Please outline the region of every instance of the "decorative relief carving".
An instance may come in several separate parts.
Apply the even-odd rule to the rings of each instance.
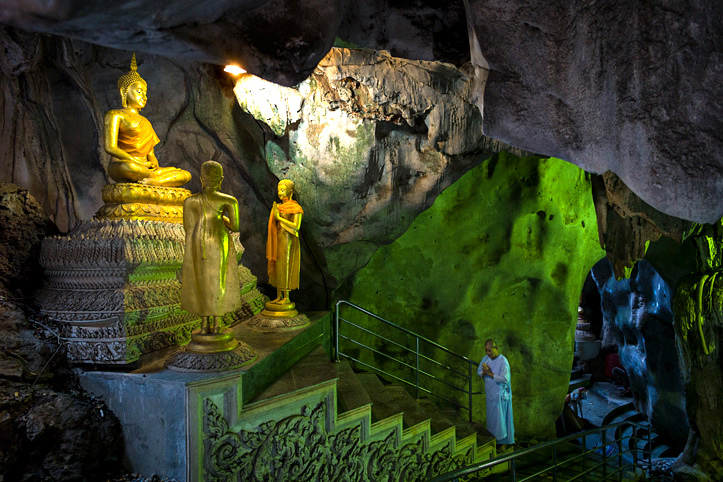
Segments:
[[[115,183],[105,185],[102,191],[102,199],[107,204],[134,203],[147,203],[161,205],[174,205],[182,207],[185,199],[192,194],[188,189],[146,185],[137,183]]]
[[[172,358],[172,362],[170,368],[180,371],[197,372],[210,372],[228,370],[237,368],[252,362],[257,356],[254,350],[247,344],[238,340],[239,346],[235,349],[230,351],[218,353],[210,353],[206,354],[187,351],[181,351]]]
[[[130,220],[93,219],[82,223],[67,235],[47,238],[43,241],[39,263],[45,268],[46,282],[44,288],[37,293],[37,300],[42,312],[60,325],[61,336],[67,343],[69,360],[88,363],[129,363],[152,351],[188,342],[192,330],[200,325],[198,318],[180,309],[180,285],[178,274],[183,262],[185,235],[182,225],[167,222]],[[239,264],[240,285],[242,304],[238,311],[225,315],[223,325],[227,326],[254,315],[262,309],[263,297],[256,287],[256,279],[247,268]],[[236,232],[232,237],[239,260],[244,250]]]
[[[277,481],[345,481],[350,482],[383,481],[424,481],[460,467],[472,461],[472,449],[453,457],[448,444],[443,450],[426,454],[422,441],[398,447],[396,431],[391,431],[384,439],[366,443],[361,440],[360,426],[352,427],[328,434],[325,424],[327,405],[323,401],[314,407],[304,406],[299,414],[276,421],[272,420],[260,424],[257,430],[234,432],[213,402],[208,397],[204,401],[204,479],[216,482],[241,480],[251,482],[272,480]]]

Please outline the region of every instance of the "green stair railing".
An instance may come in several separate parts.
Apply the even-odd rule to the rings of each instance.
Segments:
[[[525,482],[533,480],[543,480],[557,482],[568,482],[579,481],[586,482],[614,480],[623,481],[623,470],[631,467],[636,476],[640,463],[647,461],[647,467],[651,468],[652,460],[651,429],[648,424],[626,421],[616,423],[578,433],[499,456],[488,461],[461,468],[435,478],[428,482],[457,482],[461,480],[479,480],[476,475],[480,478],[486,475],[482,473],[498,465],[509,463],[509,480],[513,482]],[[517,461],[522,458],[548,449],[552,451],[550,465],[536,460],[533,473],[518,477]],[[581,439],[579,452],[560,460],[558,453],[559,445],[572,442]],[[588,447],[587,438],[600,434],[601,446]],[[639,439],[637,433],[640,428],[648,435],[644,438],[646,442],[642,448],[638,445]],[[614,429],[615,436],[612,441],[607,441],[607,432]],[[617,449],[615,454],[608,455],[607,448],[612,446]],[[624,427],[632,427],[631,435],[625,435]],[[564,475],[563,470],[576,473]]]
[[[333,348],[333,358],[338,363],[342,357],[414,388],[418,401],[421,393],[433,396],[468,412],[470,423],[472,419],[473,396],[483,393],[473,391],[473,381],[476,376],[477,362],[460,355],[437,343],[398,325],[347,301],[341,300],[336,303],[334,317]],[[402,370],[410,374],[408,378],[390,372],[372,364],[363,361],[349,353],[340,349],[340,339],[346,340],[354,346],[358,346],[360,350],[366,350],[394,363]],[[360,313],[377,321],[401,334],[403,341],[395,341],[374,331],[373,327],[360,325],[340,316],[341,307],[346,307],[356,313]],[[353,327],[375,339],[383,340],[384,346],[376,348],[366,345],[349,334],[347,327]],[[453,400],[442,394],[440,390],[434,389],[440,384],[453,392],[463,393],[464,402]],[[445,355],[459,362],[463,369],[454,368],[445,363],[438,361],[442,356],[435,356],[432,352]],[[431,373],[420,364],[435,367],[439,374],[449,374],[447,378],[461,383],[452,383]],[[385,347],[395,347],[395,348],[408,355],[407,360],[394,356]]]

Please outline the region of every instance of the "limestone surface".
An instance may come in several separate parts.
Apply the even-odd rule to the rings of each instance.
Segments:
[[[478,103],[483,110],[485,134],[527,150],[568,160],[590,172],[603,173],[611,169],[644,201],[666,214],[698,222],[714,222],[723,216],[723,100],[723,4],[717,1],[699,0],[688,2],[638,2],[563,0],[544,2],[496,0],[469,0],[469,19],[474,34],[473,43],[489,69],[483,101]]]
[[[431,205],[436,195],[467,170],[494,152],[512,148],[480,135],[481,118],[475,106],[468,101],[472,72],[437,62],[413,61],[392,57],[388,53],[362,49],[333,48],[310,77],[295,88],[279,87],[249,75],[240,77],[236,82],[235,93],[242,108],[266,125],[265,157],[275,176],[295,180],[295,197],[305,209],[303,232],[321,248],[334,288],[366,263],[377,248],[394,240],[405,231],[417,214]]]
[[[42,278],[42,269],[38,263],[41,241],[47,235],[55,232],[56,228],[48,219],[41,207],[28,191],[12,184],[0,182],[0,295],[11,295],[9,293],[32,292],[34,288],[38,287]]]
[[[495,338],[511,366],[516,435],[521,440],[548,435],[562,409],[570,375],[578,302],[585,278],[592,265],[605,255],[598,245],[594,208],[590,202],[590,178],[578,168],[559,159],[519,158],[502,152],[486,160],[440,194],[432,206],[416,218],[408,230],[393,243],[378,250],[367,265],[355,275],[348,291],[349,300],[389,320],[439,343],[479,363],[484,354],[483,345],[486,338]],[[393,373],[401,373],[399,366],[376,355],[374,360]],[[475,417],[484,417],[484,396],[477,396],[474,403]],[[350,331],[366,343],[376,347],[374,339],[362,333]],[[444,377],[435,366],[426,365],[422,368]],[[349,346],[351,353],[362,354],[363,350]],[[484,390],[480,378],[474,389]],[[382,334],[400,339],[387,329]],[[455,365],[464,374],[468,367]],[[413,374],[406,372],[405,377],[413,381]]]

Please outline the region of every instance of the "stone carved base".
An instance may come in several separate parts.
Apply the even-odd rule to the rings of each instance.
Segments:
[[[192,194],[188,189],[152,186],[136,183],[117,183],[106,185],[103,189],[102,194],[103,200],[106,204],[100,208],[96,215],[96,219],[117,219],[159,221],[178,223],[183,223],[183,201]]]
[[[254,350],[246,343],[238,341],[238,346],[235,350],[212,353],[198,353],[185,350],[179,352],[172,356],[165,367],[175,371],[190,372],[215,372],[233,370],[244,366],[254,361],[257,356]]]
[[[66,235],[46,238],[42,243],[40,263],[45,269],[46,284],[36,297],[42,313],[55,321],[66,344],[69,360],[78,363],[113,364],[129,364],[152,352],[187,343],[193,330],[200,326],[200,318],[180,309],[180,284],[176,276],[183,262],[185,234],[181,224],[155,221],[95,219],[83,223]],[[256,288],[256,278],[239,262],[239,279],[242,304],[238,311],[223,316],[222,327],[242,321],[260,312],[263,306],[263,297]],[[244,250],[236,233],[232,237],[239,260]]]
[[[304,314],[298,314],[292,317],[276,317],[267,315],[267,310],[263,310],[263,311],[246,322],[248,326],[254,329],[270,330],[285,329],[297,329],[309,325],[310,321],[308,317]]]

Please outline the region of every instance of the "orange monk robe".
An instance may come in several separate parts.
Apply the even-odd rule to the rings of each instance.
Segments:
[[[279,289],[289,290],[298,289],[299,285],[300,257],[300,248],[298,234],[294,235],[282,227],[277,226],[277,222],[274,218],[272,209],[269,220],[266,255],[268,262],[268,267],[269,283],[273,286]],[[289,257],[287,266],[277,266],[277,260],[279,247],[279,235],[283,235],[283,239],[291,244]],[[279,211],[282,216],[289,216],[299,213],[303,214],[303,209],[295,200],[289,200],[285,202],[277,205]],[[278,273],[277,270],[281,270],[285,273]]]
[[[155,133],[151,124],[145,117],[139,116],[141,120],[136,128],[130,129],[124,129],[121,124],[118,133],[118,140],[117,144],[119,148],[134,157],[146,157],[160,140]]]

